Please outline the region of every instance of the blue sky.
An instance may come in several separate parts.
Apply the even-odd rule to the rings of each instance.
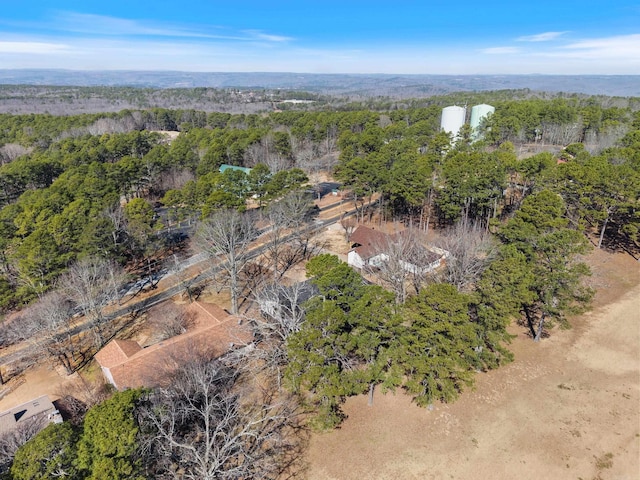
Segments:
[[[607,1],[536,0],[522,1],[415,0],[405,1],[350,0],[298,1],[191,0],[183,2],[162,0],[52,1],[4,1],[0,7],[0,68],[57,68],[91,70],[163,70],[249,72],[484,74],[640,74],[640,1],[611,0]]]

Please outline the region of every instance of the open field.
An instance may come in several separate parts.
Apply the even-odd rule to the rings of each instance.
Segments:
[[[344,409],[349,417],[338,431],[313,436],[308,457],[309,468],[306,477],[312,480],[349,479],[536,479],[631,480],[640,478],[640,265],[627,255],[595,252],[588,259],[594,273],[591,282],[598,290],[593,311],[573,320],[574,329],[554,332],[539,344],[532,342],[522,328],[515,326],[511,332],[517,335],[512,345],[516,360],[504,368],[478,376],[476,389],[463,394],[459,401],[449,405],[436,404],[432,411],[418,408],[403,393],[376,395],[374,407],[368,407],[365,396],[350,399]]]

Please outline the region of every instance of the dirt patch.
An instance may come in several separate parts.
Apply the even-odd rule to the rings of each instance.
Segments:
[[[323,246],[323,252],[337,255],[341,260],[346,262],[350,245],[349,244],[345,237],[345,229],[338,223],[329,226],[321,233],[321,242]]]
[[[515,361],[499,370],[479,375],[475,390],[464,393],[458,401],[450,405],[436,404],[432,410],[417,408],[403,393],[376,395],[374,407],[367,407],[366,397],[352,398],[344,405],[348,418],[338,431],[312,436],[308,457],[308,479],[485,479],[633,479],[640,478],[640,267],[630,256],[598,251],[587,257],[594,273],[590,281],[598,290],[592,311],[572,321],[574,328],[567,331],[554,331],[551,337],[537,344],[528,339],[522,328],[513,327]]]
[[[46,365],[29,370],[15,380],[14,387],[8,395],[0,400],[0,411],[4,411],[43,395],[48,395],[51,401],[57,400],[66,394],[74,394],[83,401],[87,401],[86,394],[87,387],[78,374],[68,375],[61,371],[61,368],[56,368],[50,365]]]

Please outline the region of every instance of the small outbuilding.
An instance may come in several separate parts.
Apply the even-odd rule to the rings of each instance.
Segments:
[[[226,164],[222,164],[219,168],[219,172],[223,174],[226,170],[230,170],[241,171],[248,175],[251,171],[253,169],[246,167],[237,166]]]
[[[0,436],[29,423],[34,426],[39,430],[43,429],[51,423],[62,423],[62,416],[46,394],[37,398],[0,413]]]

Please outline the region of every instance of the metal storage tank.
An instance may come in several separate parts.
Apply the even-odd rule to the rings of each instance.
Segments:
[[[464,125],[466,117],[466,108],[458,106],[450,106],[443,108],[441,120],[441,129],[451,134],[455,138],[458,134],[462,126]]]
[[[483,120],[495,112],[495,107],[487,104],[474,105],[471,110],[470,125],[472,134],[472,138],[475,140],[479,138],[480,133],[479,128]]]

